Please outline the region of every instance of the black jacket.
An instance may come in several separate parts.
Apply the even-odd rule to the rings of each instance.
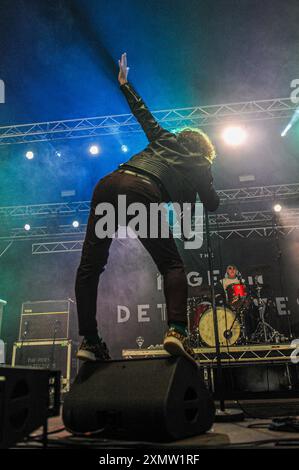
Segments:
[[[133,114],[140,124],[144,131],[149,141],[149,145],[142,151],[135,155],[120,167],[124,168],[130,168],[158,179],[162,184],[166,190],[169,196],[169,201],[182,203],[183,202],[195,202],[197,193],[206,208],[211,211],[216,210],[219,205],[219,198],[213,186],[213,180],[211,172],[211,165],[207,160],[189,152],[186,148],[179,143],[175,134],[168,131],[159,125],[141,98],[136,92],[130,83],[126,83],[120,87],[125,96]]]

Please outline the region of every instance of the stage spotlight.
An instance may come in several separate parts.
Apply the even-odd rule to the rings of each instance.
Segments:
[[[34,158],[34,154],[33,151],[27,151],[25,155],[26,158],[30,160]]]
[[[79,221],[75,220],[72,222],[72,226],[75,228],[78,228],[80,224]]]
[[[24,230],[29,231],[31,228],[30,224],[25,224],[24,226]]]
[[[89,151],[91,155],[98,155],[99,153],[99,146],[97,145],[92,145],[89,147]]]
[[[274,211],[278,213],[279,212],[282,210],[282,206],[279,204],[275,204],[273,207]]]
[[[128,149],[127,145],[122,145],[121,147],[121,151],[125,153],[129,152],[128,151]]]
[[[224,140],[227,144],[232,146],[236,146],[240,145],[244,143],[247,137],[247,133],[246,132],[243,128],[235,126],[231,126],[226,128],[223,132],[222,136]]]
[[[289,124],[288,124],[281,134],[281,137],[285,137],[287,133],[291,128],[292,126]]]
[[[295,111],[291,119],[283,131],[282,130],[281,136],[284,137],[285,137],[289,130],[298,122],[299,118],[299,106]]]

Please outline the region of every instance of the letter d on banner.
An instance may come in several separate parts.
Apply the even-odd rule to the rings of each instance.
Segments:
[[[117,323],[123,323],[128,321],[130,317],[130,311],[127,306],[122,306],[118,305],[117,308]]]

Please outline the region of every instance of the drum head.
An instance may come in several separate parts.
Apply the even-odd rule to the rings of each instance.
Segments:
[[[236,316],[230,309],[221,307],[217,307],[217,320],[218,325],[219,337],[220,346],[232,345],[236,343],[240,336],[241,332],[241,327],[239,322],[236,318]],[[199,333],[202,340],[206,345],[211,347],[215,347],[214,323],[213,322],[213,311],[210,307],[201,317],[199,323]]]

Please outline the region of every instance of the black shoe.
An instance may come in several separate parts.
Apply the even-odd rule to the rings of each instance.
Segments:
[[[84,338],[80,346],[76,356],[78,360],[87,361],[106,361],[111,359],[108,348],[104,342],[100,339],[96,342],[91,342]]]

